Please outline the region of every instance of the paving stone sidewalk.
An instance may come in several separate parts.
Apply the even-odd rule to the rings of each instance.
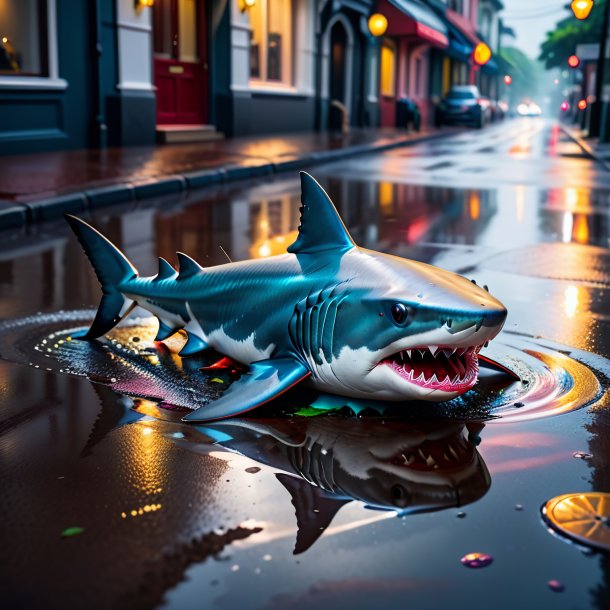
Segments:
[[[263,137],[236,138],[210,142],[146,147],[76,150],[0,157],[0,229],[17,227],[28,223],[53,219],[65,213],[79,212],[92,208],[199,188],[218,183],[288,171],[295,171],[317,164],[353,155],[385,150],[445,136],[457,132],[456,127],[411,133],[395,129],[354,129],[347,135],[316,133],[291,134]]]

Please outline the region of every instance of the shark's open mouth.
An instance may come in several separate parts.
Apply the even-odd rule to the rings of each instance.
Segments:
[[[465,392],[476,384],[478,372],[478,363],[477,354],[483,346],[462,347],[458,348],[452,347],[422,347],[403,350],[385,359],[380,363],[390,367],[396,373],[406,381],[423,388],[448,392]]]
[[[388,463],[404,468],[426,472],[434,471],[441,472],[450,472],[461,469],[466,465],[472,462],[474,455],[473,445],[461,434],[450,438],[423,442],[420,446],[400,450],[389,459]]]

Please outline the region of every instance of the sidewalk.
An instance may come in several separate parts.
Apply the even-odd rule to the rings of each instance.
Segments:
[[[323,133],[292,134],[254,138],[237,138],[211,142],[147,147],[65,151],[0,157],[0,229],[17,227],[29,223],[57,218],[65,213],[77,213],[92,208],[199,188],[218,183],[300,169],[354,155],[380,151],[442,137],[457,132],[455,128],[423,130],[414,134],[396,129],[354,129],[346,136]]]
[[[561,129],[578,145],[589,158],[596,161],[607,170],[610,170],[610,144],[600,144],[598,138],[591,138],[587,137],[587,132],[576,126],[560,124]]]

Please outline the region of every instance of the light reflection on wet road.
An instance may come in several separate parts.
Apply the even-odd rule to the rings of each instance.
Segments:
[[[127,412],[124,398],[103,386],[2,360],[0,364],[0,503],[2,563],[0,589],[8,594],[8,607],[149,608],[165,603],[168,608],[320,608],[389,606],[469,608],[482,603],[495,607],[607,608],[610,601],[610,561],[587,555],[549,535],[540,522],[539,506],[552,496],[573,491],[610,491],[609,420],[603,408],[534,421],[468,430],[461,423],[454,429],[415,426],[373,433],[358,420],[341,433],[327,421],[302,423],[320,439],[337,434],[343,441],[325,440],[322,447],[337,449],[333,469],[356,502],[318,493],[301,478],[281,479],[307,467],[294,449],[299,431],[276,422],[253,430],[228,431],[241,455],[224,451],[226,428],[197,429],[158,419],[154,405],[140,404],[140,411],[154,416],[116,428]],[[515,120],[500,126],[374,156],[358,157],[312,170],[336,203],[358,244],[436,264],[489,284],[510,311],[506,328],[610,356],[608,290],[610,286],[609,225],[610,176],[582,157],[554,125],[542,121]],[[117,243],[143,273],[155,273],[157,255],[175,262],[175,250],[182,250],[208,266],[226,261],[222,248],[232,260],[282,253],[293,240],[299,216],[299,183],[297,175],[203,190],[181,200],[165,200],[95,212],[91,222]],[[0,247],[0,319],[96,306],[100,291],[81,251],[61,221],[4,235]],[[469,490],[462,499],[469,506],[401,517],[365,508],[381,492],[357,480],[385,481],[384,475],[369,476],[374,446],[398,448],[384,459],[412,459],[404,448],[424,448],[426,457],[442,456],[452,445]],[[419,484],[407,494],[438,509],[449,504],[438,488],[439,476],[421,471]],[[478,571],[466,570],[458,560],[469,552],[490,553],[495,563]],[[390,492],[406,472],[390,469],[383,492]],[[84,534],[62,540],[61,531],[70,526],[84,526]],[[545,585],[551,579],[561,580],[566,590],[558,595]],[[574,459],[577,450],[590,451],[592,459]],[[364,430],[358,440],[346,444],[345,439]]]

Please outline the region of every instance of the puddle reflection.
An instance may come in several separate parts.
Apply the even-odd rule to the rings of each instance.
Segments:
[[[484,424],[449,422],[420,422],[413,424],[395,421],[387,425],[380,421],[344,419],[340,417],[302,417],[275,419],[230,420],[197,428],[202,435],[224,447],[272,468],[279,483],[288,491],[295,510],[298,530],[294,554],[307,551],[329,526],[341,507],[353,500],[364,503],[367,508],[395,511],[401,515],[435,511],[466,505],[480,499],[490,487],[491,479],[485,463],[476,449]],[[183,433],[169,435],[181,446],[198,448],[203,439],[189,429]]]

